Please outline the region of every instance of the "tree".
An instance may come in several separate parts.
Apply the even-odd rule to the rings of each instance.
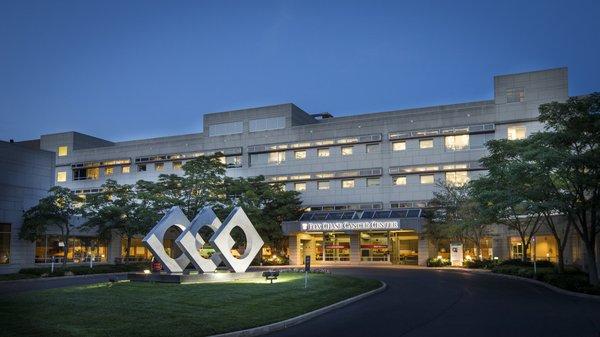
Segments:
[[[431,237],[439,241],[444,238],[451,239],[462,243],[471,242],[475,245],[479,258],[482,258],[481,242],[485,236],[489,234],[489,229],[490,221],[481,217],[480,207],[479,203],[471,195],[471,189],[469,184],[458,185],[438,182],[438,190],[434,193],[434,197],[429,203],[432,208],[429,214],[433,214],[433,223],[426,226],[426,233],[429,233]]]
[[[532,189],[531,198],[537,202],[541,213],[545,221],[546,226],[551,232],[557,243],[557,269],[559,273],[564,273],[564,252],[568,243],[568,239],[573,222],[573,209],[561,191],[563,190],[563,183],[561,178],[556,175],[557,171],[554,166],[562,160],[560,153],[553,148],[550,144],[548,134],[544,133],[537,133],[522,142],[521,150],[525,163],[529,164],[532,174],[535,178],[536,182]]]
[[[102,186],[102,192],[88,196],[85,206],[85,213],[87,220],[82,227],[90,229],[95,228],[101,237],[110,237],[114,232],[120,237],[126,239],[126,247],[125,256],[129,258],[130,254],[131,243],[134,236],[146,233],[156,221],[158,221],[159,216],[144,200],[139,198],[133,185],[120,185],[116,181],[108,179]]]
[[[183,177],[175,174],[166,175],[162,173],[156,183],[144,182],[139,186],[144,189],[143,196],[149,200],[158,212],[164,212],[173,206],[180,206],[182,210],[190,219],[194,217],[199,209],[205,206],[212,206],[220,203],[224,201],[225,191],[224,192],[225,165],[221,160],[222,154],[218,153],[210,156],[201,156],[186,162],[182,167],[184,171]]]
[[[537,188],[541,182],[533,169],[535,167],[523,157],[523,148],[524,144],[522,140],[509,140],[503,139],[488,141],[487,146],[490,154],[480,160],[488,171],[487,175],[471,182],[473,196],[481,206],[481,210],[483,218],[502,224],[518,233],[523,249],[522,261],[527,261],[527,253],[534,237],[541,225],[542,214],[539,202],[535,198],[538,192]]]
[[[23,216],[23,224],[19,236],[22,239],[34,241],[39,237],[43,237],[51,228],[60,230],[60,237],[63,244],[63,258],[62,265],[66,268],[69,245],[70,234],[75,225],[72,221],[73,217],[80,213],[78,207],[84,200],[67,188],[55,186],[50,189],[48,196],[39,200],[38,204],[26,211]]]
[[[282,221],[298,219],[303,211],[299,193],[295,191],[283,191],[280,184],[273,184],[266,182],[263,176],[248,178],[227,178],[225,182],[227,197],[227,201],[225,206],[221,212],[222,216],[226,216],[230,212],[233,207],[238,206],[242,207],[263,239],[277,251],[282,252],[284,248],[286,237],[284,236],[280,225]]]
[[[540,106],[540,121],[545,123],[544,137],[547,137],[548,148],[552,149],[557,158],[552,165],[553,180],[558,192],[568,209],[563,210],[573,219],[573,227],[583,242],[585,246],[589,283],[593,285],[599,285],[599,273],[596,252],[596,244],[600,229],[600,93],[594,93],[586,96],[570,98],[564,103],[553,102]]]

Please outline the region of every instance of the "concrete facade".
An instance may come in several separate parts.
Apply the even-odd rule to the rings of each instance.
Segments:
[[[223,153],[228,166],[227,175],[234,177],[264,176],[271,181],[284,182],[286,190],[300,190],[304,205],[312,210],[327,210],[421,208],[432,198],[436,186],[430,181],[443,181],[463,174],[472,180],[485,173],[477,161],[486,154],[484,143],[491,139],[527,136],[543,128],[537,119],[539,105],[553,101],[565,101],[568,97],[568,73],[566,68],[494,76],[494,97],[483,101],[330,118],[328,114],[309,114],[293,104],[289,104],[205,114],[201,133],[119,142],[113,142],[74,132],[60,133],[40,136],[39,148],[56,153],[53,180],[56,185],[70,188],[81,194],[94,193],[109,178],[124,184],[132,184],[141,179],[156,180],[160,174],[181,174],[180,164],[196,156],[219,152]],[[291,263],[302,261],[300,250],[302,238],[308,235],[300,230],[290,230],[289,250]],[[506,236],[493,237],[494,253],[503,258],[511,253]],[[351,263],[360,261],[360,233],[350,233]],[[420,265],[433,253],[425,240],[419,235],[418,245]],[[111,255],[119,252],[112,241],[109,248]],[[66,155],[59,156],[59,147],[67,147]],[[304,252],[314,251],[315,247],[303,246]],[[466,144],[453,145],[466,140]]]

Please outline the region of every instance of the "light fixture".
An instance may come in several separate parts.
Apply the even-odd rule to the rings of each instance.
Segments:
[[[150,274],[151,273],[149,269],[145,269],[144,271],[143,269],[144,274]]]

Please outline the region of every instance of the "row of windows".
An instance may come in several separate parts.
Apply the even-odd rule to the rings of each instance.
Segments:
[[[447,183],[457,186],[461,186],[465,184],[469,181],[468,171],[458,171],[456,172],[445,172],[445,179]],[[435,174],[423,174],[419,176],[419,182],[423,185],[430,185],[435,183]],[[340,179],[340,185],[342,189],[351,189],[356,187],[356,179]],[[381,177],[371,177],[366,179],[366,187],[376,187],[381,186]],[[396,176],[392,178],[392,184],[395,186],[403,186],[407,185],[407,176]],[[332,182],[328,180],[321,180],[316,182],[317,190],[330,190]],[[295,191],[302,192],[307,190],[307,182],[295,182],[293,186]]]

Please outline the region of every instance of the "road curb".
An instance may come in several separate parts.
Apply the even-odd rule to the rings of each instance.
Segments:
[[[499,273],[495,273],[488,270],[467,269],[455,268],[450,269],[438,268],[434,269],[441,270],[454,271],[471,273],[475,274],[490,275],[516,280],[526,281],[527,282],[543,286],[557,293],[565,295],[594,300],[600,301],[600,296],[596,295],[575,292],[560,288],[552,285],[548,283],[533,279],[519,276]]]
[[[387,283],[380,281],[382,285],[378,288],[358,295],[335,303],[315,310],[307,313],[278,322],[253,328],[231,332],[209,336],[212,337],[246,337],[263,335],[269,333],[287,328],[301,323],[334,310],[345,306],[370,296],[382,292],[387,288]]]
[[[130,272],[119,272],[117,273],[106,273],[90,274],[80,275],[64,276],[42,277],[29,278],[25,279],[5,280],[0,281],[0,284],[6,283],[17,282],[32,282],[36,281],[40,282],[52,280],[72,279],[75,278],[84,278],[100,276],[116,276],[125,275]]]

